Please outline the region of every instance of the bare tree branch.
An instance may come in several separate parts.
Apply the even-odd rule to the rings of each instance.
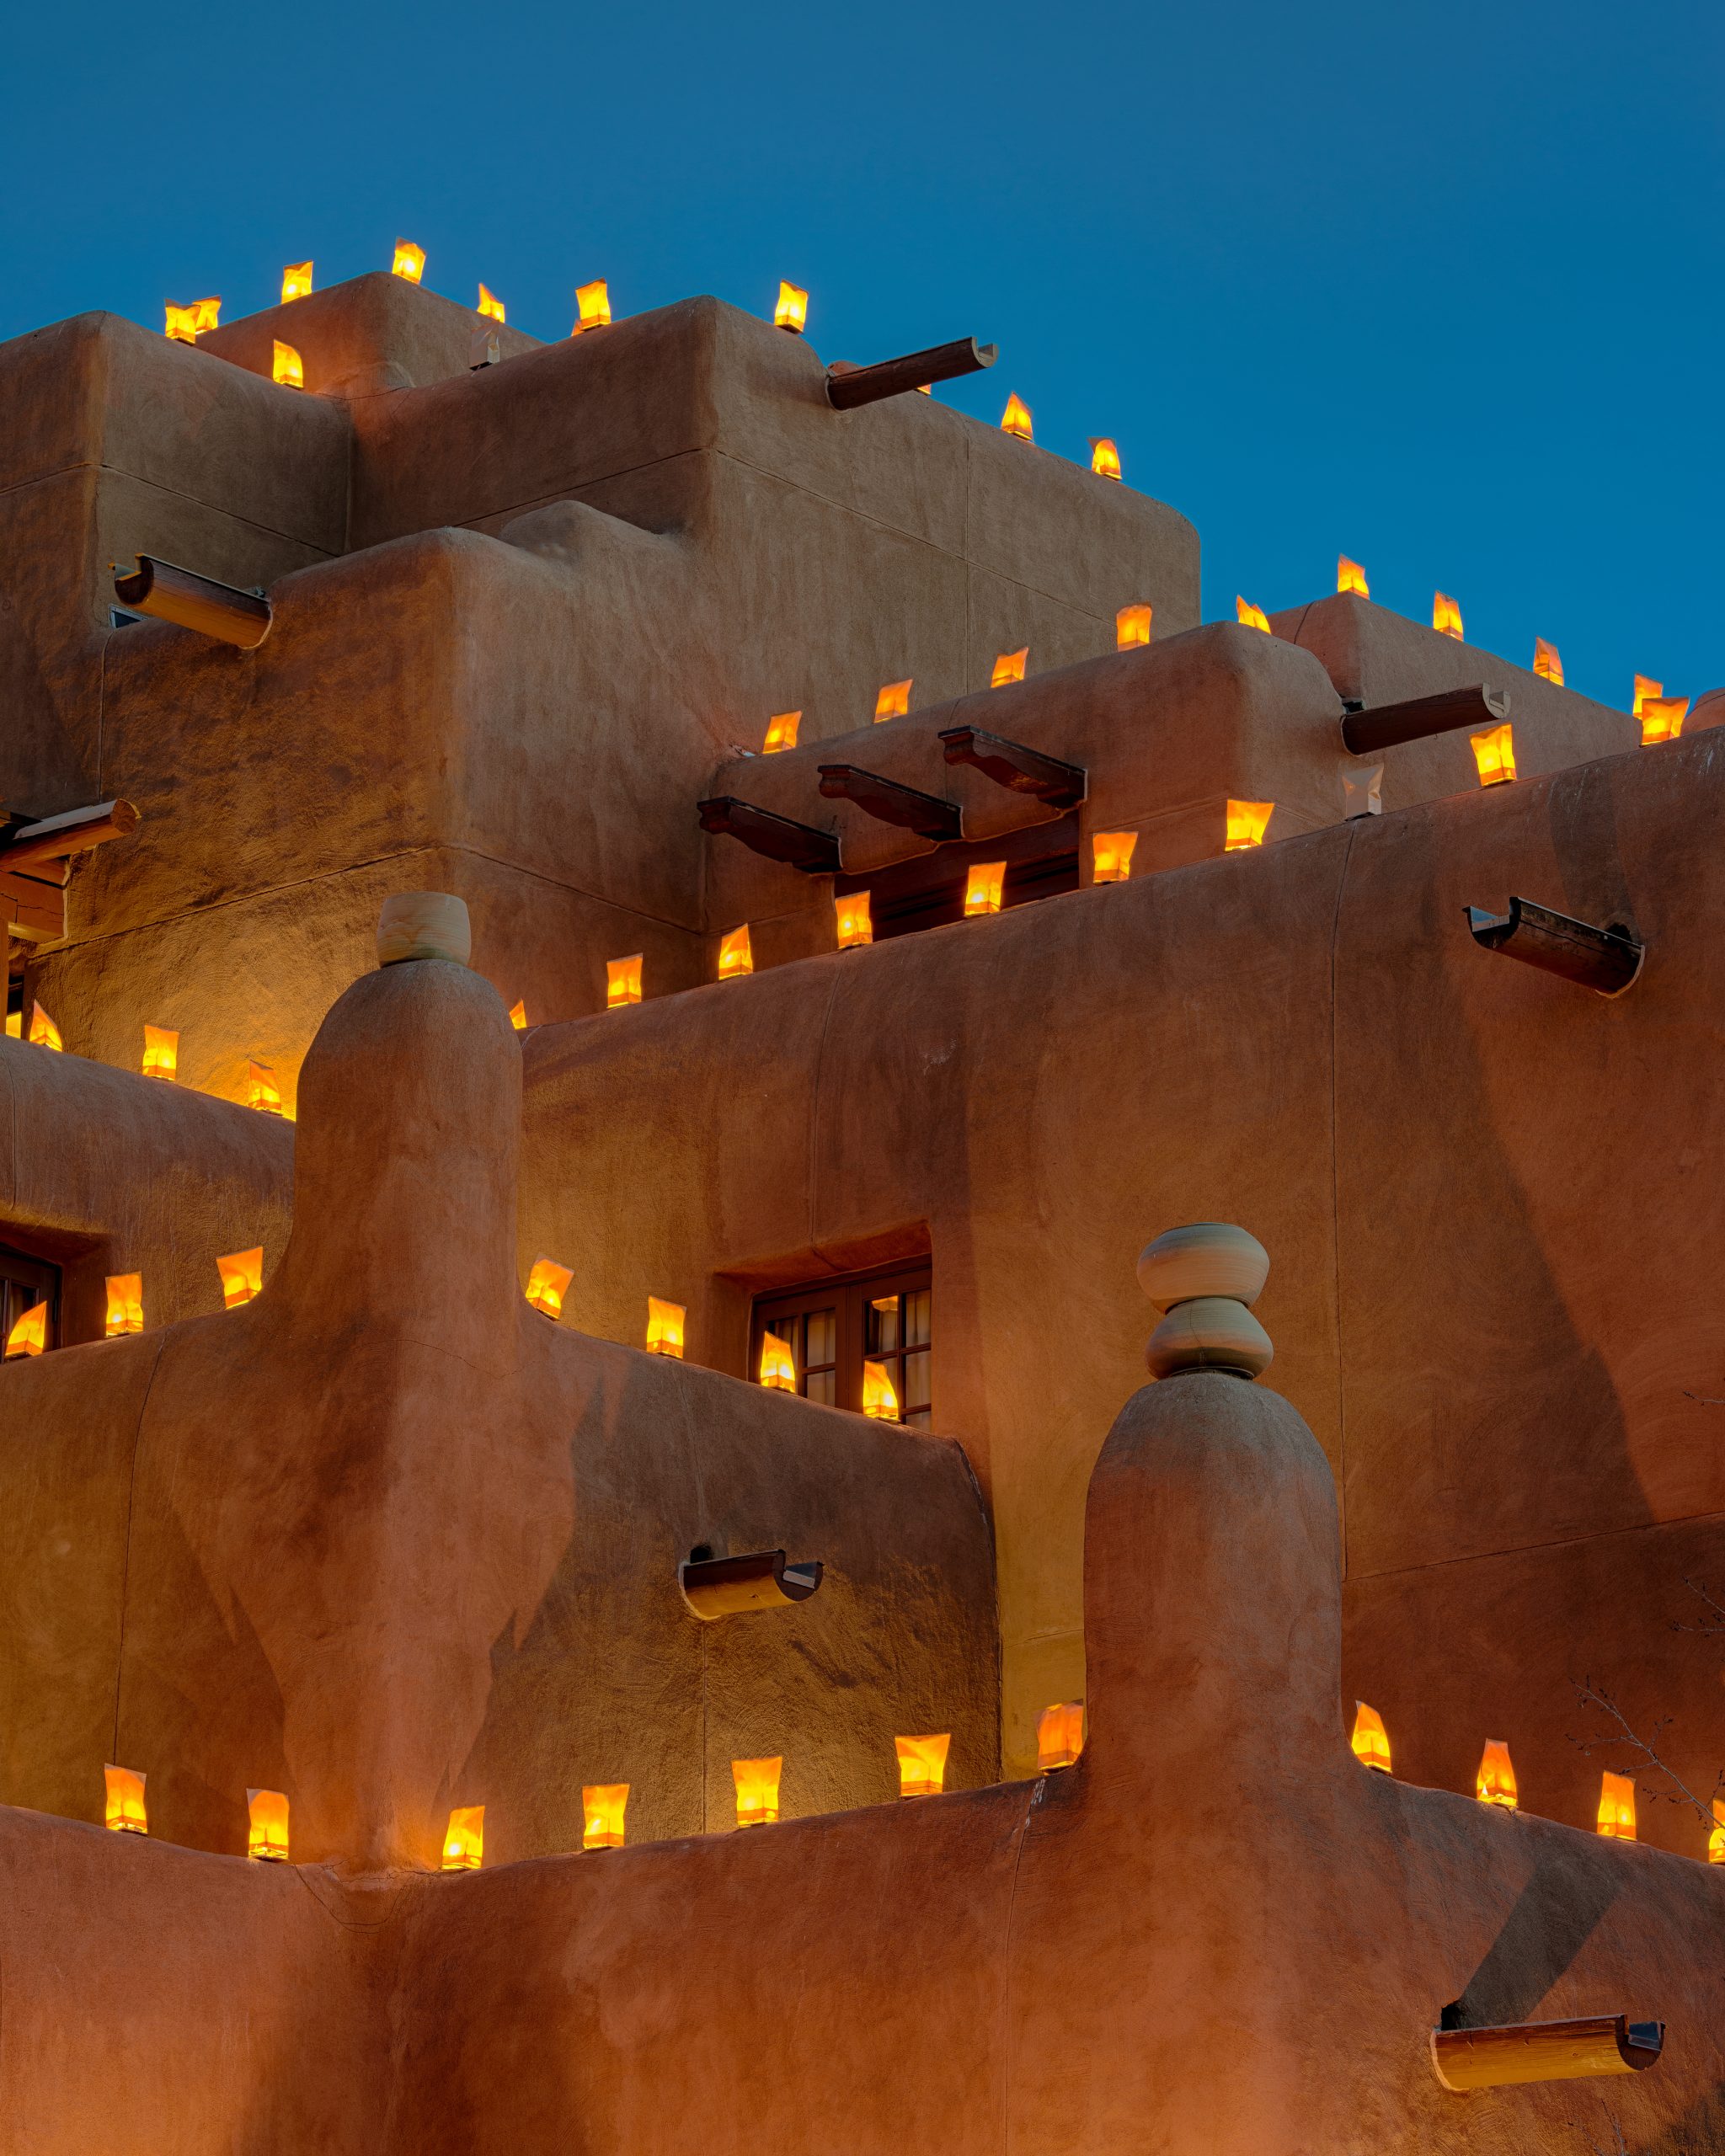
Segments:
[[[1651,1742],[1642,1737],[1631,1725],[1610,1694],[1589,1678],[1575,1686],[1581,1702],[1615,1724],[1617,1733],[1589,1740],[1570,1737],[1583,1753],[1590,1754],[1598,1746],[1626,1745],[1633,1749],[1641,1769],[1663,1776],[1672,1786],[1671,1791],[1648,1790],[1648,1795],[1680,1803],[1687,1802],[1711,1828],[1715,1822],[1712,1798],[1701,1800],[1662,1758],[1657,1748],[1672,1718],[1663,1717],[1653,1726]],[[1725,1769],[1716,1778],[1712,1795],[1716,1796],[1725,1785]]]

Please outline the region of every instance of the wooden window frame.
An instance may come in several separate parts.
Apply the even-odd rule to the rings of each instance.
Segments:
[[[917,1349],[905,1342],[888,1358],[901,1406],[900,1421],[914,1428],[930,1428],[932,1419],[932,1382],[929,1404],[912,1410],[903,1407],[905,1388],[900,1380],[908,1353],[926,1353],[931,1377],[934,1354],[931,1263],[926,1259],[855,1275],[837,1276],[756,1298],[751,1315],[748,1369],[751,1379],[758,1380],[763,1337],[770,1329],[785,1338],[780,1323],[832,1309],[836,1325],[836,1396],[832,1405],[848,1412],[861,1412],[869,1305],[890,1294],[900,1297],[921,1292],[931,1294],[930,1338],[927,1349]],[[797,1366],[798,1393],[807,1396],[801,1326],[793,1344]]]

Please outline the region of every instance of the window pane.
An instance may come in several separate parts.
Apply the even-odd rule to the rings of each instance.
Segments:
[[[831,1366],[836,1360],[836,1331],[835,1310],[827,1310],[809,1313],[806,1321],[806,1341],[805,1367]]]
[[[906,1346],[927,1345],[931,1338],[931,1291],[926,1289],[908,1293],[904,1298],[905,1315],[905,1335]]]
[[[927,1350],[907,1353],[903,1361],[903,1384],[900,1395],[901,1405],[907,1416],[915,1410],[928,1408],[931,1399],[930,1389],[931,1355]]]
[[[900,1343],[900,1300],[895,1294],[870,1300],[868,1314],[868,1352],[872,1357],[896,1353]]]
[[[804,1396],[812,1401],[831,1406],[836,1404],[836,1373],[830,1369],[810,1374],[804,1381]]]

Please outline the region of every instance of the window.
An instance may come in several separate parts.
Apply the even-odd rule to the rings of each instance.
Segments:
[[[51,1348],[56,1345],[60,1294],[60,1268],[0,1245],[0,1348],[25,1310],[45,1300],[48,1303],[47,1344]]]
[[[810,1400],[854,1411],[862,1409],[865,1360],[883,1369],[899,1406],[898,1421],[922,1428],[930,1425],[932,1396],[932,1289],[930,1268],[923,1266],[827,1282],[757,1301],[751,1330],[750,1373],[756,1377],[761,1367],[762,1340],[769,1331],[790,1348],[798,1393]]]

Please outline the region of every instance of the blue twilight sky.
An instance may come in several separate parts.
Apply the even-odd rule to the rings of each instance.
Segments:
[[[1725,367],[1725,9],[1717,0],[1455,0],[1360,5],[1017,6],[571,6],[450,4],[177,8],[166,0],[144,22],[55,7],[12,15],[0,107],[13,218],[0,240],[0,336],[99,307],[160,327],[162,301],[220,291],[228,319],[273,300],[282,262],[312,255],[320,286],[387,262],[398,232],[427,248],[427,283],[469,302],[482,276],[531,334],[566,334],[575,283],[604,275],[620,314],[701,291],[769,309],[781,275],[811,288],[810,341],[826,356],[864,360],[971,332],[1002,347],[995,372],[944,394],[992,420],[1012,388],[1032,406],[1039,444],[1077,457],[1093,433],[1118,438],[1129,483],[1182,509],[1204,539],[1207,616],[1231,614],[1236,590],[1270,610],[1332,590],[1338,549],[1367,566],[1375,598],[1426,619],[1437,585],[1461,601],[1470,639],[1527,664],[1536,631],[1559,644],[1571,684],[1621,706],[1637,668],[1687,693],[1725,683],[1721,414]]]

